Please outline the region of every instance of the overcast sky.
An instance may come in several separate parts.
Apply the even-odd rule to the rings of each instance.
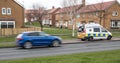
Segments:
[[[61,2],[64,0],[15,0],[18,2],[23,5],[24,5],[24,7],[28,9],[32,8],[32,5],[37,3],[38,4],[39,4],[47,8],[48,9],[52,8],[53,5],[56,9],[56,7],[61,7]],[[114,1],[112,0],[86,0],[86,3],[89,4],[97,3],[103,1]],[[120,3],[120,0],[118,0],[119,1]]]

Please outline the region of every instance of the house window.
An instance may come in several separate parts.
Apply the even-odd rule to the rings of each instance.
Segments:
[[[80,14],[79,14],[75,17],[80,18]]]
[[[15,22],[13,21],[0,21],[0,28],[15,28]]]
[[[8,28],[14,28],[14,22],[8,22]]]
[[[97,13],[96,11],[95,16],[99,16],[98,11]]]
[[[2,8],[2,15],[6,15],[6,8]]]
[[[7,8],[7,15],[11,15],[11,8]]]
[[[2,22],[1,24],[1,28],[7,28],[7,22]]]
[[[120,21],[111,21],[111,27],[120,27]]]
[[[118,16],[118,12],[117,11],[113,11],[112,16]]]

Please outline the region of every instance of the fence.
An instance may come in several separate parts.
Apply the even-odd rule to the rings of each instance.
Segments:
[[[0,36],[11,36],[16,35],[22,32],[29,31],[40,31],[41,30],[40,27],[33,27],[29,28],[15,28],[11,29],[13,28],[7,29],[0,29]]]

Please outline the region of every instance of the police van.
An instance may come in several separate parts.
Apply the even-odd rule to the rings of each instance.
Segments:
[[[112,33],[111,33],[100,25],[101,24],[92,23],[88,23],[90,24],[85,24],[79,27],[78,32],[78,38],[82,40],[83,41],[88,40],[89,41],[93,40],[104,39],[111,40],[112,36]]]

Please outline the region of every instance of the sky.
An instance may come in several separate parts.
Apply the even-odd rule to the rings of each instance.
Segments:
[[[61,7],[61,2],[64,0],[16,0],[17,2],[21,4],[27,9],[31,9],[33,4],[39,4],[43,6],[48,9],[51,9],[54,5],[55,8],[60,7]],[[112,0],[86,0],[87,5],[88,4],[92,4],[104,1],[106,2],[107,1],[114,1]],[[120,4],[120,0],[118,0],[119,2]]]

